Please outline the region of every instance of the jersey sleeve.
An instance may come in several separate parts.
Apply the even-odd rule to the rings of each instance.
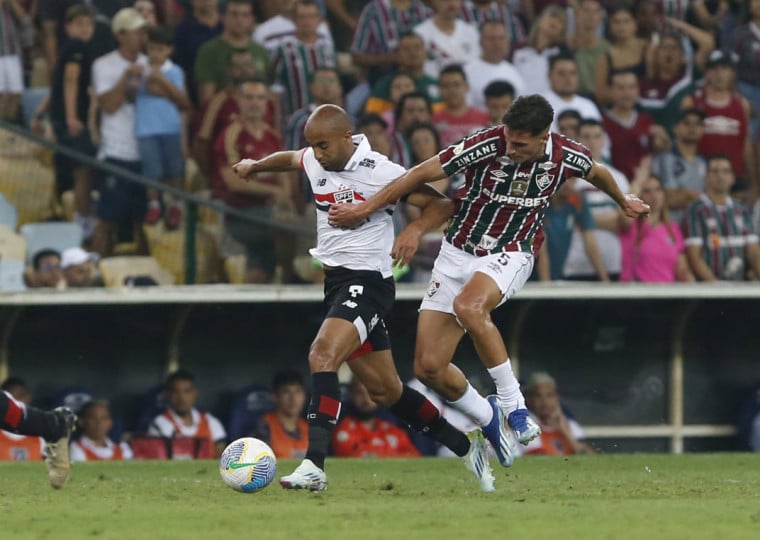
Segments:
[[[380,186],[384,186],[391,182],[405,173],[406,169],[402,166],[391,161],[387,161],[378,165],[371,177],[371,180],[374,185]]]
[[[499,154],[502,126],[492,128],[486,129],[472,134],[440,151],[438,155],[442,167],[447,176],[452,176],[468,168],[490,161]]]
[[[69,449],[70,453],[70,462],[83,462],[87,461],[87,457],[78,444],[71,444]]]
[[[565,167],[567,179],[572,177],[586,179],[593,165],[593,159],[587,147],[577,142],[564,139],[562,147],[562,162]]]
[[[687,209],[684,224],[685,242],[686,246],[703,246],[705,234],[704,224],[700,216],[700,209],[703,205],[698,201],[694,201]]]
[[[226,440],[227,435],[225,429],[221,423],[217,418],[210,414],[206,413],[207,415],[211,437],[214,442],[221,442]]]
[[[128,443],[124,442],[120,442],[122,443],[118,443],[121,449],[122,453],[123,460],[131,460],[134,458],[134,454],[131,448]]]

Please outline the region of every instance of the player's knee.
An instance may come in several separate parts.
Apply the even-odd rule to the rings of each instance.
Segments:
[[[309,364],[312,372],[327,371],[336,371],[339,366],[338,364],[337,353],[330,343],[322,339],[316,339],[311,345],[309,353]]]
[[[457,296],[454,300],[453,306],[456,317],[465,330],[470,331],[484,320],[485,312],[481,307],[467,299],[460,296]]]
[[[425,357],[415,358],[414,367],[414,373],[417,378],[425,384],[428,385],[440,380],[443,376],[445,370],[435,362]]]

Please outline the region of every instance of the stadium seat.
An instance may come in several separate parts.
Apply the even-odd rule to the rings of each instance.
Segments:
[[[25,125],[30,128],[34,118],[34,115],[42,101],[46,98],[49,93],[49,87],[31,87],[26,89],[22,92],[21,99],[21,103]]]
[[[5,225],[0,225],[0,259],[5,260],[12,260],[19,261],[23,263],[26,261],[27,251],[27,244],[24,238]]]
[[[14,206],[8,201],[2,193],[0,193],[0,225],[6,226],[12,230],[16,229],[18,221],[18,213]]]
[[[120,256],[104,258],[99,263],[99,268],[106,287],[117,288],[125,286],[125,280],[130,277],[149,276],[159,285],[170,285],[174,284],[174,280],[170,273],[160,266],[158,262],[155,258],[148,256]]]
[[[161,225],[147,226],[143,228],[148,244],[150,253],[172,276],[175,284],[185,284],[185,253],[186,233],[184,229],[168,231]],[[212,283],[218,281],[219,271],[219,258],[215,240],[212,234],[198,226],[195,237],[195,250],[196,254],[195,267],[195,283]]]
[[[53,196],[55,187],[54,173],[50,168],[43,166],[38,157],[30,153],[29,145],[20,144],[10,139],[0,129],[0,190],[17,211],[17,220],[19,224],[44,221],[50,218],[53,214]],[[11,148],[1,148],[5,144],[9,144]],[[34,145],[37,149],[41,147]]]
[[[23,279],[25,264],[21,261],[9,259],[0,259],[0,291],[23,291],[27,289]]]
[[[81,246],[83,239],[83,230],[80,224],[68,222],[44,222],[40,223],[27,223],[21,226],[20,233],[25,239],[27,244],[27,255],[30,260],[33,255],[42,249],[52,248],[62,253],[65,249]]]
[[[93,399],[93,394],[89,388],[79,385],[72,385],[61,388],[54,393],[51,399],[51,408],[62,406],[68,407],[76,413],[79,412],[82,406]]]
[[[142,460],[165,460],[169,459],[178,460],[209,459],[214,458],[214,448],[208,439],[191,437],[179,437],[170,439],[159,437],[140,437],[132,437],[130,442],[135,459]]]
[[[168,440],[160,437],[134,437],[129,441],[133,452],[134,459],[139,460],[165,460],[169,459],[169,455]]]
[[[166,404],[164,394],[164,385],[160,384],[149,389],[146,393],[140,405],[135,430],[136,433],[147,433],[149,427],[153,420],[166,408]]]
[[[246,262],[245,255],[234,255],[226,258],[224,262],[224,268],[227,279],[228,282],[232,284],[241,284],[245,283],[245,268]]]
[[[229,440],[233,440],[250,434],[255,428],[260,416],[275,409],[272,397],[271,390],[265,387],[253,385],[245,388],[238,392],[233,400],[229,422]]]

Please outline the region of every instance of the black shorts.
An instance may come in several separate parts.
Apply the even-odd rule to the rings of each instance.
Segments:
[[[372,351],[386,350],[391,348],[390,339],[384,320],[392,307],[395,297],[395,284],[392,277],[384,279],[379,272],[351,270],[343,268],[326,269],[324,286],[325,302],[329,307],[327,317],[341,318],[353,323],[359,333],[362,345],[350,358]]]

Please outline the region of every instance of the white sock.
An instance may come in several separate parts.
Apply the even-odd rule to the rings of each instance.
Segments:
[[[488,368],[488,371],[494,381],[499,399],[506,414],[521,408],[525,408],[525,401],[520,389],[519,383],[514,374],[511,367],[511,363],[508,358],[505,363],[492,368]]]
[[[488,425],[493,417],[493,410],[487,400],[478,393],[468,382],[468,386],[463,396],[457,400],[448,402],[453,407],[469,417],[480,426],[484,426]]]

